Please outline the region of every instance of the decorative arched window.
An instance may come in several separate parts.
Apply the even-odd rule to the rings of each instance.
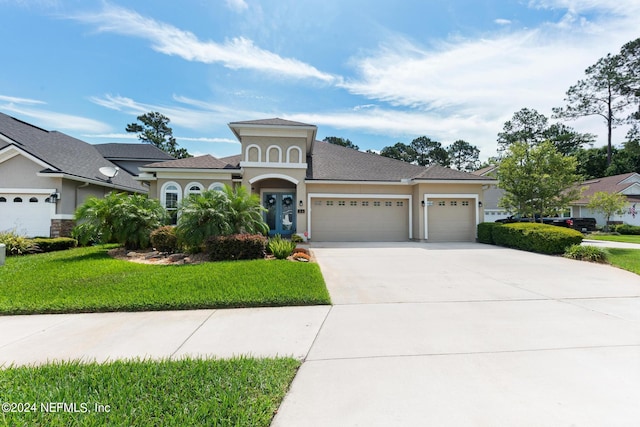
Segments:
[[[31,197],[29,200],[30,203],[38,203],[38,199],[35,197]]]
[[[209,190],[218,191],[222,191],[224,188],[224,184],[223,184],[219,182],[214,182],[216,183],[212,183],[208,188]]]
[[[8,200],[4,197],[0,197],[0,203],[6,203],[7,201]]]
[[[282,148],[276,145],[272,145],[267,148],[266,157],[266,161],[270,163],[281,163],[282,161]]]
[[[15,197],[13,200],[14,203],[22,203],[23,201],[21,197]]]
[[[181,189],[177,183],[173,182],[167,182],[162,186],[161,195],[161,203],[169,213],[171,224],[177,224],[177,216],[178,206],[182,198]]]
[[[188,184],[185,189],[185,197],[187,197],[193,194],[201,194],[203,190],[203,186],[199,183],[195,182]]]

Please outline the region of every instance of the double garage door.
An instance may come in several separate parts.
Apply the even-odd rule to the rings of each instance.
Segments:
[[[311,239],[317,241],[404,241],[409,240],[409,201],[406,197],[402,199],[392,198],[311,198]]]
[[[31,236],[42,236],[46,237],[50,235],[51,218],[53,211],[55,205],[45,201],[47,196],[43,194],[4,194],[0,192],[0,231],[12,230],[22,235]]]

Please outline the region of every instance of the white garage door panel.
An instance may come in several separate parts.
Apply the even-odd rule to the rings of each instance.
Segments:
[[[409,203],[407,199],[364,199],[312,198],[311,227],[311,238],[315,241],[404,241],[409,239],[408,216]]]
[[[32,237],[37,236],[50,236],[51,217],[53,204],[45,203],[45,195],[21,194],[0,194],[7,202],[0,202],[0,231],[13,230],[19,234]],[[38,202],[29,202],[33,198]],[[15,201],[20,198],[22,202]]]
[[[463,242],[475,240],[475,199],[453,199],[445,198],[443,199],[429,199],[430,205],[427,207],[428,211],[428,241],[433,242]]]

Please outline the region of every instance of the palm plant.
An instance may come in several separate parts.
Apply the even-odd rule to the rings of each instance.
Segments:
[[[74,236],[84,245],[90,242],[108,243],[113,242],[121,243],[130,249],[135,249],[148,246],[150,232],[164,223],[167,215],[165,210],[157,200],[148,199],[146,195],[110,192],[104,198],[90,197],[75,211],[75,219],[78,223],[73,232]]]
[[[232,229],[232,234],[242,234],[246,233],[255,234],[264,234],[268,233],[269,229],[268,225],[264,222],[263,214],[266,210],[260,203],[260,199],[258,195],[250,193],[244,186],[240,186],[233,189],[229,186],[225,186],[223,190],[229,201],[229,222]]]
[[[188,246],[191,251],[198,251],[209,237],[213,236],[248,233],[268,233],[268,226],[263,222],[262,213],[265,209],[261,207],[258,196],[250,194],[244,186],[233,189],[227,185],[222,191],[209,190],[198,194],[193,194],[183,202],[179,209],[179,218],[176,230],[180,240]]]

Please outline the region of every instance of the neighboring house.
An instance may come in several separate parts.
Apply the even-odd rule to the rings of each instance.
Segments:
[[[116,164],[104,158],[95,146],[56,131],[48,131],[4,114],[0,113],[0,231],[11,230],[29,236],[49,236],[53,237],[69,235],[73,224],[73,215],[77,207],[89,196],[102,196],[113,190],[147,193],[148,189],[123,168],[110,182],[99,172],[102,167],[115,168]],[[153,161],[140,159],[146,163]]]
[[[139,173],[139,168],[150,163],[171,160],[175,158],[155,146],[147,143],[106,143],[104,144],[97,144],[93,145],[103,157],[129,173],[130,175],[137,176]]]
[[[241,155],[218,159],[209,155],[150,164],[141,168],[137,179],[149,183],[149,196],[158,198],[166,208],[177,213],[178,204],[190,194],[209,189],[217,190],[224,185],[243,185],[259,196],[266,211],[265,218],[272,234],[290,235],[296,233],[316,241],[405,241],[410,239],[425,240],[429,242],[475,241],[477,224],[482,221],[483,186],[495,184],[496,180],[438,166],[422,167],[316,140],[317,126],[275,118],[264,120],[232,122],[228,125],[241,144]]]
[[[606,218],[600,213],[586,208],[590,197],[597,192],[602,192],[622,194],[626,196],[627,200],[626,212],[622,215],[615,215],[609,220],[614,221],[621,221],[628,224],[640,226],[640,174],[634,172],[624,174],[588,180],[582,183],[585,188],[580,199],[571,204],[572,216],[581,217],[595,217],[599,225],[605,225]]]
[[[494,222],[497,220],[506,218],[511,214],[503,208],[497,205],[504,194],[504,190],[499,188],[496,183],[486,186],[484,192],[484,217],[483,222]],[[472,173],[479,176],[497,179],[497,165],[491,165],[473,172]]]

